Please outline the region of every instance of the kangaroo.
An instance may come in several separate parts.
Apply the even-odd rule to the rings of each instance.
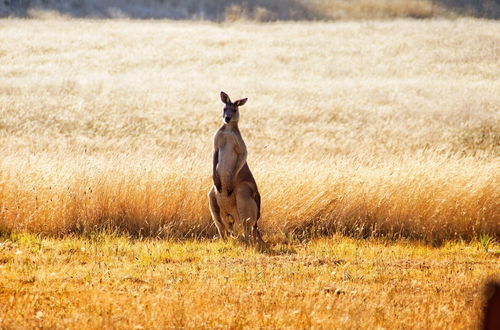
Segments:
[[[246,161],[247,157],[247,149],[238,127],[239,113],[239,107],[246,103],[247,98],[238,100],[233,103],[225,92],[220,92],[221,100],[225,104],[223,112],[223,124],[216,133],[214,137],[213,166],[213,186],[208,195],[211,214],[221,239],[227,239],[228,234],[234,235],[234,224],[239,223],[243,226],[245,240],[254,244],[265,246],[257,226],[257,222],[260,217],[260,208],[261,200],[257,185]]]
[[[491,329],[500,329],[500,282],[491,281],[486,285],[485,294],[487,300],[484,312],[482,325],[482,329],[488,330]]]

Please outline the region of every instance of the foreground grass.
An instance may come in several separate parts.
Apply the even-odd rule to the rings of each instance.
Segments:
[[[51,239],[25,234],[15,234],[0,240],[0,327],[137,328],[189,327],[193,328],[244,327],[291,328],[374,328],[469,328],[476,327],[481,317],[483,281],[498,275],[500,246],[493,243],[448,243],[440,248],[400,241],[396,243],[378,240],[358,240],[336,237],[303,243],[273,244],[269,253],[260,254],[235,242],[205,241],[172,242],[155,239],[135,240],[127,237],[101,234],[88,237],[69,237],[62,239]]]

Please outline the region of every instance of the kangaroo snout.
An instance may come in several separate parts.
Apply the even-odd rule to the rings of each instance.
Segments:
[[[224,117],[224,119],[225,123],[229,123],[230,122],[232,117],[228,116]]]

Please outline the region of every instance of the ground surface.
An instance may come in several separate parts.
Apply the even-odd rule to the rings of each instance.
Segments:
[[[0,327],[141,328],[167,327],[370,328],[475,328],[480,321],[482,286],[487,277],[498,276],[500,225],[500,22],[477,19],[368,21],[332,23],[226,23],[112,20],[31,20],[9,19],[0,21]],[[211,242],[216,232],[210,219],[206,194],[211,186],[212,136],[221,123],[220,89],[234,98],[250,98],[240,110],[240,128],[249,150],[248,162],[262,194],[262,215],[259,225],[272,250],[260,254],[237,243]],[[93,234],[104,231],[118,232],[120,236]]]
[[[355,240],[338,237],[310,242],[273,245],[270,253],[260,254],[237,243],[198,241],[175,243],[152,239],[142,241],[108,235],[96,235],[89,238],[41,239],[31,235],[16,235],[0,240],[0,327],[11,328],[51,327],[70,328],[201,328],[315,328],[320,329],[343,328],[375,328],[468,329],[477,327],[481,316],[483,299],[482,292],[485,279],[499,276],[499,245],[488,246],[489,252],[480,244],[450,244],[437,248],[406,242],[393,243],[373,240]]]

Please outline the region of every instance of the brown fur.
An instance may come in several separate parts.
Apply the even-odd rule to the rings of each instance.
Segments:
[[[500,329],[500,282],[491,282],[486,285],[485,294],[487,299],[485,308],[483,321],[482,328],[485,330],[489,330]]]
[[[209,193],[210,210],[214,221],[221,237],[225,239],[228,234],[234,234],[233,225],[237,222],[241,223],[244,229],[246,239],[251,239],[254,243],[263,244],[262,238],[257,226],[257,222],[260,217],[261,198],[254,178],[246,161],[247,149],[238,127],[239,112],[238,107],[246,103],[247,98],[232,103],[227,95],[221,91],[221,99],[226,104],[223,115],[224,123],[215,134],[214,139],[213,168],[213,177],[214,185]]]

